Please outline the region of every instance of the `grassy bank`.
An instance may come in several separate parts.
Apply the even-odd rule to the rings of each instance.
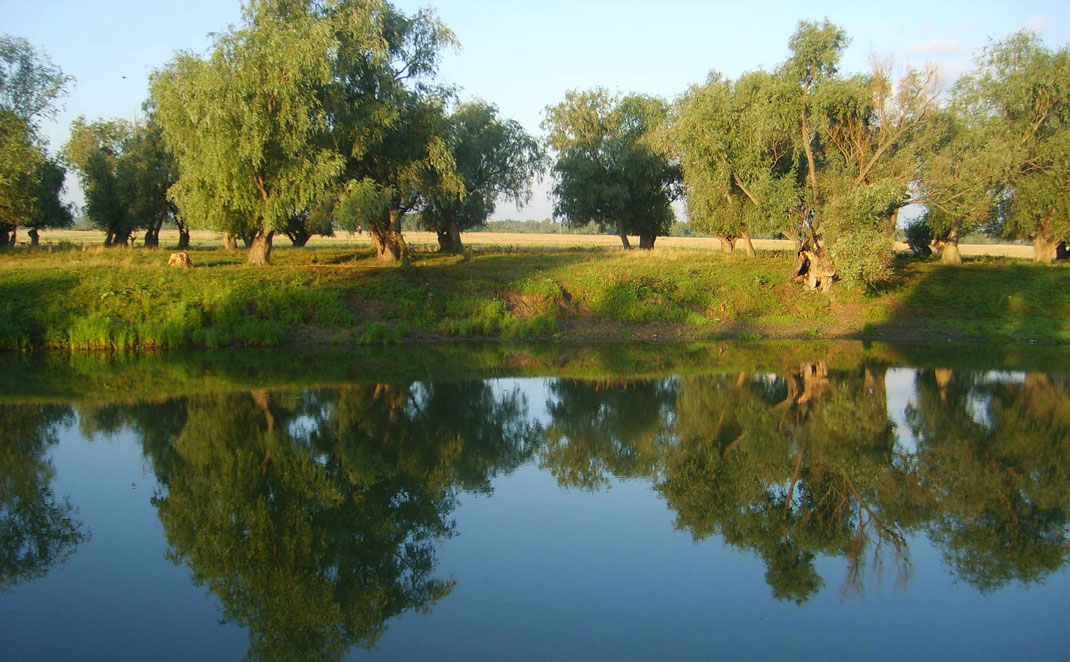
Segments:
[[[103,251],[55,248],[50,251],[15,250],[0,254],[0,348],[92,350],[329,344],[345,346],[468,338],[584,340],[747,339],[770,338],[863,338],[891,341],[965,339],[1070,342],[1070,267],[1027,264],[1003,258],[977,258],[957,267],[903,260],[895,280],[879,291],[860,293],[841,289],[829,295],[803,292],[789,280],[790,256],[769,252],[751,260],[741,255],[677,249],[626,252],[597,249],[543,250],[478,249],[465,257],[416,252],[413,268],[378,265],[367,250],[348,248],[278,249],[269,268],[246,267],[244,253],[209,249],[191,251],[194,270],[167,268],[168,251],[118,249]]]

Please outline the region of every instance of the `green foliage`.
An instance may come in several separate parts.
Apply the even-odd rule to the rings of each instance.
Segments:
[[[669,109],[662,100],[644,95],[614,96],[601,88],[585,92],[569,91],[562,103],[546,109],[543,127],[549,134],[549,143],[559,155],[553,169],[555,181],[553,189],[555,218],[562,218],[571,226],[584,226],[591,222],[613,228],[627,246],[626,234],[638,234],[645,248],[652,248],[656,237],[668,234],[674,218],[671,203],[679,194],[680,171],[655,147],[653,132],[665,119]]]
[[[58,111],[57,102],[67,91],[74,78],[63,73],[46,55],[24,39],[3,33],[0,37],[0,113],[8,113],[25,122],[36,135],[38,119],[53,119]]]
[[[1070,187],[1070,98],[1070,49],[1065,47],[1055,52],[1044,47],[1036,33],[1021,31],[986,48],[979,60],[977,69],[961,81],[956,92],[962,104],[985,125],[985,148],[970,155],[971,160],[980,160],[996,172],[994,185],[999,206],[996,221],[1000,231],[1007,236],[1033,239],[1042,245],[1070,239]],[[1052,255],[1038,255],[1038,259],[1051,259]]]
[[[497,108],[484,102],[471,102],[459,105],[449,117],[448,142],[464,192],[460,197],[450,191],[442,191],[429,196],[420,213],[420,224],[426,229],[451,238],[450,244],[459,239],[455,234],[483,224],[494,210],[498,198],[515,201],[519,207],[530,199],[532,181],[545,168],[545,157],[537,142],[514,120],[499,120]]]
[[[678,100],[671,121],[661,139],[681,163],[690,226],[700,231],[733,239],[745,234],[764,234],[787,229],[789,212],[798,204],[800,193],[796,184],[793,106],[789,87],[777,76],[760,71],[746,74],[733,83],[712,72],[705,86],[694,86]]]
[[[8,244],[8,233],[16,226],[21,225],[33,217],[37,202],[38,173],[45,162],[45,156],[34,143],[30,125],[10,112],[0,110],[0,249]]]
[[[89,123],[79,116],[72,124],[70,138],[64,149],[64,157],[78,172],[86,200],[84,213],[93,225],[107,233],[106,245],[128,243],[131,234],[140,224],[131,207],[131,192],[138,187],[129,177],[137,170],[129,161],[138,157],[131,155],[128,160],[127,148],[133,144],[137,126],[125,120],[101,121]]]
[[[343,25],[311,15],[309,8],[264,2],[248,4],[242,26],[217,36],[209,58],[181,52],[167,67],[152,76],[152,94],[164,140],[177,161],[180,176],[169,195],[192,225],[238,234],[267,234],[284,230],[295,210],[312,206],[342,169],[342,157],[324,145],[328,123],[320,92],[332,80],[332,53],[338,52],[336,30],[348,30],[347,35],[370,48],[376,44],[369,22],[356,20]]]

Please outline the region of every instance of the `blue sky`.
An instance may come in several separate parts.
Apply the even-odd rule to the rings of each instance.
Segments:
[[[598,2],[587,0],[528,2],[441,1],[435,4],[407,0],[394,3],[409,12],[430,4],[457,36],[462,48],[444,55],[439,78],[460,87],[462,99],[477,97],[497,104],[505,116],[515,118],[537,135],[543,108],[560,100],[567,90],[602,86],[623,92],[642,92],[671,98],[704,79],[712,68],[733,77],[748,70],[774,67],[787,56],[787,42],[799,19],[829,19],[844,28],[852,39],[841,68],[849,72],[868,70],[869,55],[894,56],[898,65],[936,63],[948,83],[969,67],[976,50],[1025,26],[1037,30],[1054,49],[1070,43],[1070,1],[971,2],[958,8],[941,1],[884,3],[857,2],[662,2],[638,1]],[[71,119],[83,114],[88,118],[134,117],[147,94],[147,76],[180,49],[203,51],[211,44],[207,33],[223,30],[241,17],[238,0],[141,1],[0,0],[0,31],[27,38],[76,80],[63,113],[45,130],[54,151],[66,140]],[[543,218],[551,215],[544,182],[524,211],[503,203],[496,214],[498,218]],[[75,182],[68,180],[69,198],[80,201]]]

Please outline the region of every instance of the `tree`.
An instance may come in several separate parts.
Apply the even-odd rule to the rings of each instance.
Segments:
[[[339,226],[351,231],[361,226],[370,232],[378,259],[387,262],[408,261],[408,249],[402,234],[402,219],[405,214],[422,206],[430,198],[437,195],[440,199],[459,198],[465,194],[464,185],[457,173],[453,156],[445,139],[448,129],[444,110],[445,98],[403,90],[389,103],[396,119],[392,127],[385,129],[378,142],[363,158],[351,164],[350,172],[355,178],[346,180],[340,198],[337,216]]]
[[[127,245],[131,235],[139,226],[138,220],[131,212],[127,204],[128,186],[123,180],[125,173],[121,163],[136,131],[134,125],[126,120],[100,121],[87,124],[84,118],[79,117],[72,123],[69,141],[64,148],[64,157],[78,172],[86,200],[85,214],[92,224],[106,233],[105,246]]]
[[[284,230],[292,215],[316,202],[340,171],[344,159],[325,145],[324,134],[330,129],[319,94],[332,75],[331,55],[337,51],[336,24],[317,17],[308,7],[295,3],[261,0],[247,4],[241,26],[217,37],[211,54],[206,60],[191,53],[180,53],[166,68],[152,75],[152,95],[165,142],[178,163],[179,177],[169,195],[189,223],[230,233],[253,235],[249,263],[268,264],[274,234]],[[370,22],[355,15],[346,28],[364,49],[375,45]]]
[[[999,173],[995,195],[999,204],[998,230],[1006,236],[1033,240],[1035,261],[1051,262],[1070,239],[1070,47],[1054,52],[1045,48],[1035,33],[1021,31],[986,48],[978,62],[978,68],[962,81],[958,92],[967,108],[988,121],[984,150],[977,150],[975,158],[996,161]]]
[[[39,51],[24,39],[5,34],[0,36],[0,111],[8,112],[28,123],[35,134],[37,129],[36,121],[43,118],[53,118],[58,111],[57,100],[65,95],[74,79],[57,68],[44,53]]]
[[[427,230],[436,232],[441,251],[459,252],[463,249],[460,232],[483,224],[494,210],[497,200],[504,197],[520,205],[529,200],[532,180],[543,170],[545,158],[537,142],[514,120],[499,120],[497,107],[483,102],[470,102],[457,107],[449,118],[448,140],[458,175],[464,186],[464,195],[439,193],[428,197],[420,213],[421,224]]]
[[[66,170],[57,160],[46,157],[37,164],[37,169],[34,179],[35,188],[33,192],[35,202],[31,216],[22,223],[29,229],[28,234],[31,240],[31,246],[39,246],[39,230],[46,228],[67,228],[74,222],[70,203],[63,203],[60,198],[64,183]]]
[[[937,94],[935,70],[907,70],[897,81],[892,78],[890,63],[875,61],[870,75],[838,76],[839,57],[849,41],[842,29],[826,21],[819,23],[802,22],[790,41],[791,55],[778,72],[793,85],[798,140],[805,158],[805,171],[799,174],[804,186],[803,202],[797,210],[796,231],[802,242],[794,272],[809,288],[827,290],[836,279],[853,284],[870,284],[889,277],[893,237],[899,210],[911,201],[909,192],[919,166],[919,139],[931,118]]]
[[[166,150],[159,127],[156,123],[150,108],[148,119],[143,123],[134,124],[118,164],[120,193],[131,219],[146,230],[143,243],[146,247],[159,245],[159,233],[164,223],[170,221],[178,224],[180,235],[178,249],[189,247],[189,231],[176,206],[168,197],[168,191],[178,178],[177,166],[171,154]]]
[[[652,249],[657,236],[667,234],[674,218],[671,202],[679,196],[680,170],[654,145],[653,132],[668,115],[668,105],[660,99],[643,95],[630,95],[619,98],[602,88],[585,92],[569,91],[562,102],[546,109],[542,126],[549,134],[549,142],[558,155],[553,171],[555,182],[553,189],[555,217],[564,219],[571,226],[583,226],[594,221],[601,228],[613,227],[625,248],[630,248],[628,234],[639,234],[641,248]]]
[[[338,226],[351,231],[360,227],[369,231],[379,259],[390,262],[407,260],[407,247],[402,234],[402,217],[434,196],[441,204],[451,197],[459,199],[466,193],[448,142],[449,126],[444,110],[451,93],[427,82],[436,72],[442,49],[457,43],[453,35],[430,10],[422,10],[409,17],[386,3],[375,5],[374,19],[383,48],[371,51],[343,32],[338,33],[338,52],[330,84],[323,90],[334,148],[345,157],[345,167],[335,189]],[[360,7],[363,3],[346,0],[328,10],[336,15]]]
[[[995,193],[998,189],[1000,156],[988,147],[990,124],[982,113],[971,112],[970,108],[958,101],[936,113],[928,129],[927,144],[922,157],[918,180],[919,194],[915,200],[926,204],[925,216],[913,225],[916,233],[928,232],[928,238],[936,246],[943,262],[953,264],[962,262],[958,244],[960,237],[991,222],[996,203]]]
[[[26,121],[7,111],[0,111],[0,248],[15,244],[16,228],[33,216],[36,205],[36,177],[39,168],[44,161],[44,154],[33,144],[31,128]]]
[[[705,85],[692,87],[677,103],[665,137],[668,147],[681,162],[690,227],[719,237],[723,251],[733,251],[736,239],[743,238],[748,255],[754,256],[750,233],[769,233],[779,230],[793,234],[787,223],[790,212],[798,206],[799,192],[794,170],[797,154],[789,86],[780,77],[759,71],[746,74],[734,83],[712,72]]]
[[[37,122],[41,119],[54,117],[58,110],[57,103],[74,79],[64,73],[26,40],[8,35],[0,35],[0,248],[14,244],[17,225],[32,225],[31,240],[36,244],[36,228],[52,223],[60,225],[69,224],[58,197],[63,181],[63,170],[45,154],[44,142],[39,135]]]

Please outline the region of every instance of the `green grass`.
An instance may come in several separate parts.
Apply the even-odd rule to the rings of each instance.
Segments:
[[[195,270],[168,269],[166,250],[11,250],[0,253],[0,349],[21,350],[44,347],[80,351],[275,346],[304,342],[369,345],[397,344],[412,340],[487,338],[497,339],[762,338],[864,337],[874,339],[938,338],[1070,341],[1070,269],[1066,265],[1042,266],[1008,259],[980,258],[956,267],[902,259],[895,280],[876,291],[855,292],[839,287],[830,295],[804,292],[789,279],[790,255],[763,254],[756,258],[696,250],[612,251],[588,249],[511,251],[478,250],[461,257],[417,252],[412,268],[378,265],[367,252],[349,248],[307,250],[275,249],[271,268],[247,267],[243,251],[191,250]]]

